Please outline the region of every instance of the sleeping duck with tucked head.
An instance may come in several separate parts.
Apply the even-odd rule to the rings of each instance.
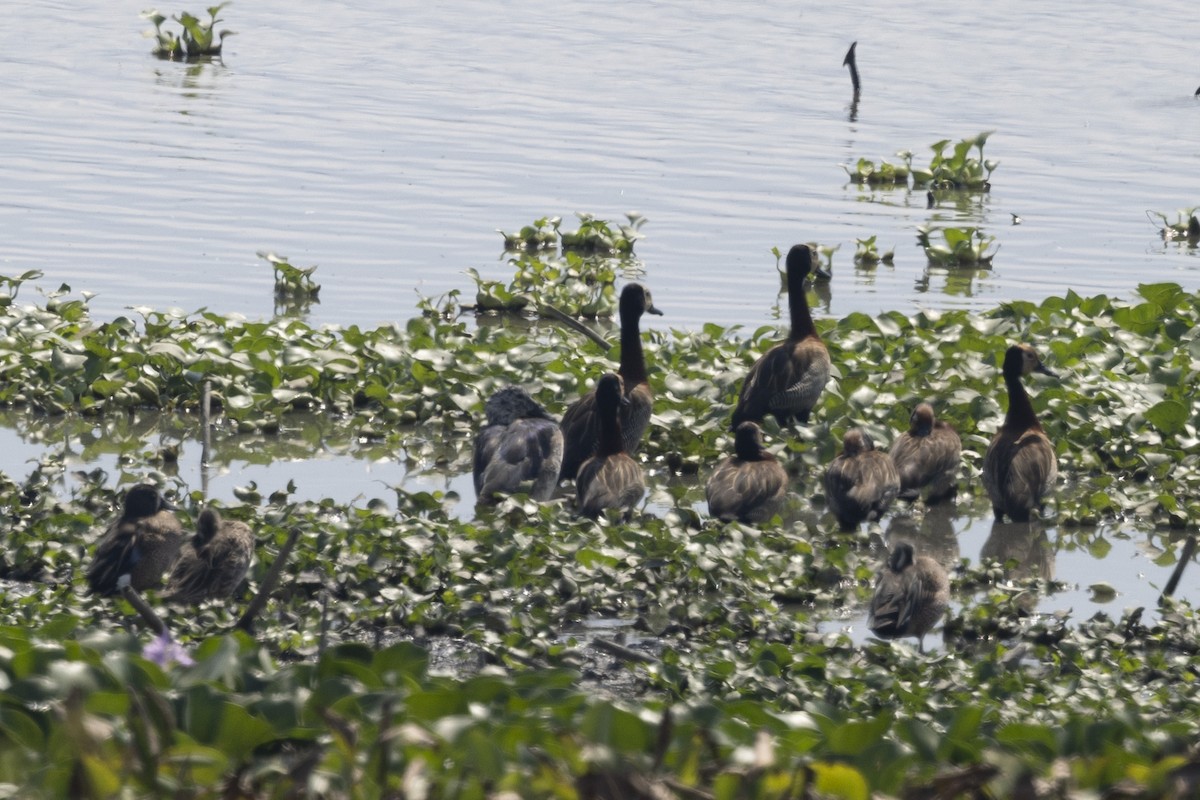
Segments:
[[[473,474],[477,501],[483,503],[494,502],[497,495],[514,493],[525,489],[534,500],[543,501],[549,499],[557,484],[563,453],[563,436],[557,422],[522,387],[510,386],[494,392],[485,405],[487,423],[477,436],[474,447]]]

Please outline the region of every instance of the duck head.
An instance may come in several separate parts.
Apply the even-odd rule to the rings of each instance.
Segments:
[[[639,319],[643,314],[648,313],[661,316],[663,312],[654,306],[650,291],[638,283],[630,283],[625,286],[621,293],[619,303],[619,314],[621,319]]]

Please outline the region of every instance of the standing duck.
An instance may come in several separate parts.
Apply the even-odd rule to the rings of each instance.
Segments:
[[[927,503],[931,504],[953,495],[957,488],[956,484],[961,464],[961,440],[954,428],[945,422],[936,419],[933,407],[927,403],[919,403],[910,414],[910,429],[895,440],[890,452],[901,481],[900,499],[915,501],[923,492]]]
[[[598,382],[595,393],[595,404],[600,428],[599,439],[595,453],[580,466],[576,479],[577,503],[580,513],[595,518],[608,509],[624,509],[627,516],[644,494],[645,486],[641,466],[626,453],[619,414],[620,407],[630,402],[624,392],[621,379],[617,374],[607,373]]]
[[[831,374],[830,357],[815,328],[806,298],[805,279],[812,270],[812,254],[808,245],[800,244],[792,247],[787,256],[786,267],[791,328],[787,339],[769,350],[756,361],[745,378],[732,419],[734,429],[743,421],[761,422],[768,413],[773,414],[781,426],[788,426],[793,416],[806,424]]]
[[[827,469],[824,479],[827,502],[843,530],[853,530],[863,521],[876,521],[884,514],[899,491],[900,479],[890,455],[875,449],[873,441],[864,430],[857,428],[846,431],[843,441],[843,452],[834,459]]]
[[[707,483],[706,493],[710,515],[725,521],[736,520],[744,522],[756,522],[768,520],[774,515],[785,497],[788,479],[785,469],[773,455],[764,449],[761,429],[755,422],[746,421],[739,424],[735,432],[735,455],[727,458],[719,464]]]
[[[1057,477],[1057,460],[1054,448],[1038,421],[1028,395],[1021,381],[1023,376],[1036,372],[1058,377],[1043,365],[1036,351],[1027,345],[1017,344],[1009,347],[1005,354],[1002,371],[1007,388],[1009,404],[1004,423],[989,445],[983,460],[982,480],[992,504],[996,521],[1007,515],[1014,522],[1028,521],[1034,508],[1041,510],[1043,496],[1050,491]]]
[[[86,574],[90,594],[110,595],[120,591],[122,578],[127,577],[130,585],[138,591],[159,586],[163,575],[175,562],[185,537],[184,532],[170,505],[155,486],[147,484],[138,484],[129,489],[124,499],[122,515],[110,525],[97,545],[95,554]]]
[[[919,651],[923,653],[923,637],[943,616],[949,604],[949,581],[946,571],[937,561],[927,556],[915,556],[912,544],[902,543],[894,548],[885,567],[879,572],[868,616],[868,628],[877,636],[888,639],[910,636],[918,637]]]
[[[205,508],[198,517],[196,533],[190,542],[184,545],[180,557],[170,574],[164,600],[189,604],[197,604],[209,598],[231,598],[246,576],[254,550],[254,537],[248,525],[238,520],[223,520],[214,508]]]
[[[619,302],[620,336],[621,347],[619,373],[623,381],[625,396],[629,402],[621,407],[620,414],[626,453],[636,453],[651,417],[653,396],[648,383],[646,366],[640,332],[640,320],[644,313],[662,315],[661,311],[654,306],[650,292],[638,283],[629,283],[622,291]],[[595,390],[586,394],[568,408],[561,422],[564,442],[560,479],[574,479],[581,464],[595,452],[600,433]]]
[[[563,436],[556,421],[520,387],[508,386],[494,393],[485,405],[487,424],[480,432],[475,442],[473,476],[478,502],[493,502],[497,493],[509,494],[519,491],[525,485],[530,496],[537,501],[548,500],[556,485],[563,456]]]

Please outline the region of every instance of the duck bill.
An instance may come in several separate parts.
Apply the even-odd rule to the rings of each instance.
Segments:
[[[1059,375],[1051,370],[1043,364],[1039,364],[1034,371],[1058,379]]]
[[[650,305],[646,307],[645,312],[651,314],[661,316],[663,315],[663,312],[651,303]]]

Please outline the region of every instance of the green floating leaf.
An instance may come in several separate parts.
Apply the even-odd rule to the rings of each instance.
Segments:
[[[1165,434],[1176,435],[1183,431],[1189,419],[1189,412],[1187,407],[1175,400],[1163,400],[1153,406],[1145,412],[1146,419],[1160,431]]]

